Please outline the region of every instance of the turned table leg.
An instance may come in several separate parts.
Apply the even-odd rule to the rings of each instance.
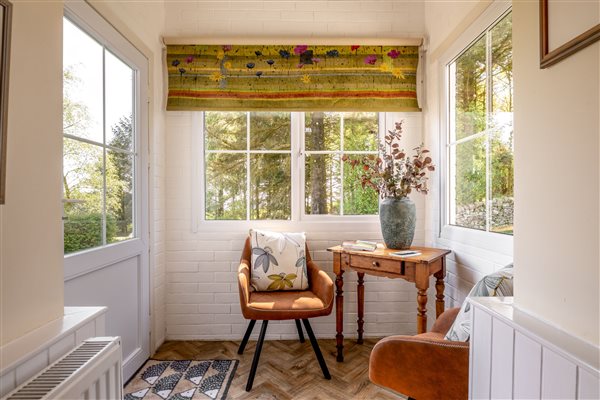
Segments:
[[[363,344],[363,338],[364,328],[363,330],[364,322],[364,272],[357,272],[358,278],[357,293],[358,305],[358,316],[357,323],[358,327],[357,334],[358,332],[358,337],[357,344]]]
[[[337,355],[336,360],[341,363],[344,360],[343,355],[343,338],[344,340],[343,331],[343,275],[344,271],[341,267],[341,258],[339,254],[335,254],[334,257],[334,271],[336,275],[335,285],[336,285],[336,338]]]
[[[436,318],[440,316],[444,312],[445,308],[444,292],[445,288],[445,284],[444,280],[446,272],[445,269],[445,259],[444,256],[441,260],[442,264],[442,269],[434,274],[436,281],[435,285],[436,291]]]
[[[418,305],[417,309],[418,313],[417,318],[417,334],[425,333],[427,329],[427,317],[426,313],[427,311],[426,307],[427,303],[427,293],[426,289],[418,289],[417,300]]]

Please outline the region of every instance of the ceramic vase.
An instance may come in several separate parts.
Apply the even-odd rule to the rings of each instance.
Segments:
[[[381,201],[379,207],[379,214],[384,242],[387,247],[393,249],[407,249],[411,246],[414,236],[416,220],[416,208],[414,202],[407,197],[399,198],[388,197]]]

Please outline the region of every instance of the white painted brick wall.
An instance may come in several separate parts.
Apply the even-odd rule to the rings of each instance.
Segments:
[[[253,37],[273,35],[295,37],[422,37],[424,32],[424,2],[404,0],[389,1],[381,0],[362,1],[358,0],[347,1],[333,0],[319,1],[305,0],[293,1],[287,0],[239,1],[166,1],[166,36],[194,36]]]
[[[192,233],[191,201],[192,193],[191,123],[189,113],[167,113],[166,201],[166,322],[168,339],[240,339],[247,325],[240,314],[236,275],[240,254],[249,224],[242,223],[227,230],[216,230],[214,224],[201,224],[197,233]],[[165,36],[217,36],[225,38],[270,36],[295,37],[422,37],[424,32],[424,7],[422,2],[408,1],[309,1],[169,1],[165,2],[166,18]],[[416,330],[416,292],[414,285],[400,280],[366,277],[365,335],[413,334]],[[344,240],[360,238],[380,239],[378,223],[333,225],[285,222],[266,224],[272,228],[282,230],[303,230],[307,232],[310,247],[316,262],[333,277],[331,255],[325,249]],[[345,332],[349,337],[356,334],[356,274],[346,274],[345,297]],[[292,321],[270,324],[268,337],[273,338],[293,338],[297,335]],[[333,338],[335,334],[334,315],[320,318],[313,323],[317,336]],[[424,242],[425,234],[421,220],[425,210],[423,198],[415,198],[419,219],[415,240],[416,245]],[[421,115],[407,123],[418,141],[422,139]],[[432,295],[429,303],[430,313],[433,317],[434,300]]]
[[[166,236],[166,313],[167,339],[181,340],[190,339],[240,339],[245,331],[247,323],[241,315],[236,273],[244,241],[250,226],[263,227],[285,231],[306,231],[313,260],[332,277],[332,256],[326,249],[346,240],[359,238],[381,240],[379,222],[359,223],[319,223],[286,221],[222,223],[211,221],[201,223],[197,233],[192,233],[192,151],[191,112],[169,112],[167,118],[167,144],[166,177],[167,181],[166,206],[167,229]],[[416,291],[414,284],[399,280],[366,276],[365,335],[379,337],[394,334],[416,334]],[[356,301],[356,273],[346,273],[344,289],[345,334],[350,338],[356,335],[357,306]],[[421,114],[416,114],[390,115],[391,120],[405,119],[407,148],[421,139]],[[272,322],[267,335],[272,339],[293,339],[296,335],[294,321]],[[334,314],[314,320],[313,325],[318,337],[333,338],[335,334],[335,319]],[[417,207],[418,221],[414,244],[424,244],[425,233],[423,229],[424,199],[420,194],[414,197]],[[430,323],[434,318],[434,292],[432,288],[429,303]]]

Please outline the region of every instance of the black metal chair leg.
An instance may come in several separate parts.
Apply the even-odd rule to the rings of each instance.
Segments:
[[[250,320],[247,330],[245,334],[238,350],[238,354],[243,354],[244,350],[251,335],[254,326],[256,322],[256,320]]]
[[[300,344],[305,342],[305,340],[302,328],[299,319],[296,319],[295,321],[299,337]]]
[[[324,375],[325,379],[332,379],[330,374],[326,363],[321,352],[317,341],[315,337],[309,322],[308,319],[303,319],[304,326],[307,332],[310,341],[320,366]]]
[[[252,364],[247,383],[246,388],[247,393],[252,389],[253,383],[261,352],[268,324],[268,320],[263,320],[262,322],[260,335],[259,336]]]

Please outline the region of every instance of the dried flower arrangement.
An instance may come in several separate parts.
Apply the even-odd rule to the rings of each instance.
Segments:
[[[395,130],[389,130],[383,143],[379,143],[377,156],[372,154],[359,158],[351,158],[344,156],[343,161],[349,163],[353,168],[362,167],[361,182],[363,187],[371,187],[377,191],[382,199],[390,197],[400,199],[408,196],[413,189],[424,194],[428,193],[427,180],[428,182],[427,172],[435,170],[432,160],[427,154],[429,150],[425,149],[423,144],[413,149],[415,153],[412,157],[408,155],[405,150],[400,148],[400,142],[402,135],[402,127],[403,121],[395,123]]]

